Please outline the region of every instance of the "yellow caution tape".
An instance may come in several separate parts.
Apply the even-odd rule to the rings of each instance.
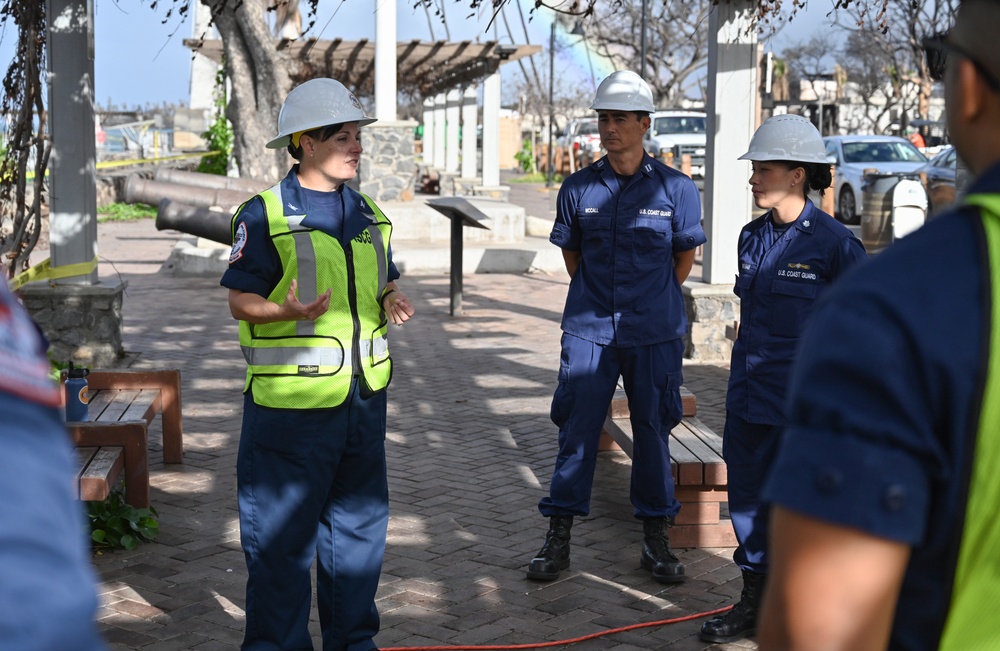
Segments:
[[[89,274],[97,268],[98,259],[96,255],[90,262],[75,263],[56,267],[51,267],[51,259],[47,259],[16,276],[9,280],[9,290],[15,291],[27,283],[45,279],[52,280]]]
[[[157,163],[163,161],[172,161],[196,158],[203,158],[220,154],[223,152],[217,151],[200,152],[196,152],[174,155],[141,159],[117,160],[107,160],[96,163],[96,169],[104,169],[136,165]],[[24,177],[29,180],[34,178],[34,172],[28,172]],[[49,176],[49,170],[46,168],[45,175]]]

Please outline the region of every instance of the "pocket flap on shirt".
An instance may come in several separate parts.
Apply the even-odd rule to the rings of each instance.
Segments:
[[[779,294],[801,298],[815,298],[817,291],[817,285],[807,282],[776,279],[772,285],[772,293]]]
[[[593,215],[586,216],[579,216],[578,221],[581,228],[585,230],[607,230],[611,228],[611,218],[607,216]]]

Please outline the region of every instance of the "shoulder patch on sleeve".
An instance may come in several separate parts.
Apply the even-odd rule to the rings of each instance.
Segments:
[[[241,222],[238,226],[236,231],[233,245],[229,259],[229,264],[232,264],[241,258],[243,250],[247,242],[247,228],[245,222]]]

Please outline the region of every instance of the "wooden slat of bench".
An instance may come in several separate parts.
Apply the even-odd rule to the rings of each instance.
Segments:
[[[86,447],[76,447],[77,465],[76,474],[78,479],[84,471],[99,448],[98,447],[86,446]],[[74,482],[74,497],[80,499],[80,483],[78,480]]]
[[[616,390],[610,406],[608,415],[612,418],[628,418],[630,413],[627,396],[623,387],[619,386]],[[686,417],[695,416],[697,412],[697,402],[694,394],[682,386],[680,389],[682,404],[682,416]]]
[[[68,422],[67,427],[76,445],[82,447],[121,446],[124,452],[125,494],[126,502],[137,508],[148,508],[150,504],[149,493],[148,442],[147,423],[143,420],[136,421],[98,422]]]
[[[630,459],[633,458],[633,447],[631,425],[627,418],[619,419],[608,416],[605,421],[604,430],[615,442]]]
[[[699,437],[694,430],[700,426],[691,422],[697,419],[684,419],[672,432],[672,437],[681,441],[686,448],[696,455],[702,464],[703,476],[701,484],[709,485],[726,485],[727,472],[725,464],[720,454]]]
[[[605,421],[604,430],[615,442],[624,453],[631,459],[634,451],[633,444],[633,435],[629,418],[615,419],[608,416]],[[678,474],[678,466],[675,460],[671,457],[671,473],[673,481],[677,484]]]
[[[88,375],[88,385],[92,390],[111,389],[160,389],[160,409],[162,421],[163,459],[165,463],[181,463],[183,458],[183,443],[182,436],[183,428],[180,387],[180,371],[176,369],[144,370],[126,369],[109,370],[95,369]]]
[[[102,501],[108,498],[114,485],[122,473],[124,466],[124,453],[121,447],[113,446],[111,447],[83,447],[77,449],[79,466],[78,474],[79,480],[76,486],[77,497],[82,500],[89,501]]]
[[[89,401],[88,412],[92,421],[98,420],[103,416],[104,412],[110,404],[114,396],[114,392],[96,391],[90,390],[88,386]]]
[[[159,410],[160,402],[160,391],[155,389],[146,389],[144,390],[139,390],[126,409],[121,418],[123,420],[146,420],[147,424],[151,423],[156,414]]]
[[[704,485],[703,461],[698,455],[697,450],[689,447],[688,437],[684,435],[687,431],[680,425],[671,432],[669,444],[671,458],[678,463],[677,485]]]
[[[103,391],[98,395],[110,394],[110,402],[99,417],[91,419],[100,422],[113,422],[124,419],[123,417],[132,401],[138,396],[139,390],[132,390],[112,391]]]
[[[699,453],[705,453],[710,463],[714,463],[719,458],[711,450],[688,430],[680,425],[671,433],[670,441],[671,469],[675,483],[679,485],[706,485],[703,459],[699,457]],[[630,458],[633,458],[633,434],[629,419],[615,419],[608,417],[605,422],[604,430]]]
[[[706,464],[705,471],[705,484],[728,485],[728,479],[727,467],[723,455],[723,438],[709,428],[697,418],[684,419],[683,424],[706,445],[716,453],[719,458],[710,464]]]

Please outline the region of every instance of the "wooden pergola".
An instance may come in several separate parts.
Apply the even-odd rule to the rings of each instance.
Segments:
[[[500,44],[495,41],[478,42],[468,41],[453,42],[412,40],[397,43],[397,87],[400,92],[421,97],[428,97],[464,85],[476,83],[496,71],[502,63],[514,61],[541,52],[541,46]],[[278,51],[286,54],[292,79],[297,84],[315,77],[329,77],[339,80],[358,95],[369,96],[374,93],[375,45],[373,40],[365,39],[350,41],[337,38],[330,40],[304,39],[276,41]],[[184,45],[220,64],[223,54],[222,41],[185,39]]]

